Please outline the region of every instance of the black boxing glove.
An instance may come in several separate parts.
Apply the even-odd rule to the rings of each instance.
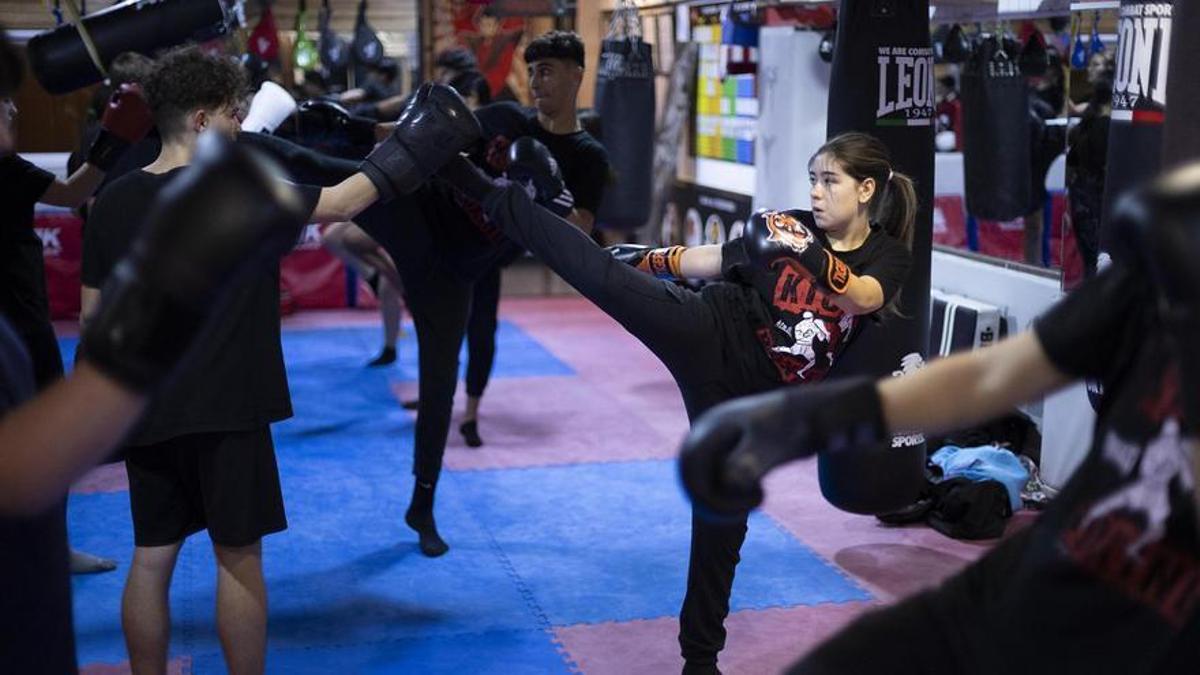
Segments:
[[[1200,251],[1200,163],[1194,163],[1164,175],[1145,186],[1125,194],[1118,201],[1113,213],[1114,241],[1114,258],[1129,263],[1153,280],[1164,306],[1174,314],[1200,313],[1200,268],[1196,264]]]
[[[378,191],[383,202],[399,194],[412,193],[430,176],[458,154],[480,138],[482,132],[479,123],[460,96],[449,86],[427,83],[420,87],[398,118],[392,134],[375,148],[360,165],[360,169],[371,181]]]
[[[617,260],[646,273],[661,279],[676,280],[682,279],[681,268],[681,260],[686,247],[682,246],[675,246],[663,248],[653,248],[648,246],[633,244],[622,244],[605,248]]]
[[[338,103],[327,99],[318,98],[302,102],[296,109],[295,116],[296,135],[300,139],[320,138],[330,136],[342,137],[350,145],[372,147],[375,143],[375,120],[351,114],[345,107]]]
[[[764,498],[761,481],[768,472],[785,463],[821,452],[833,453],[878,443],[886,438],[887,431],[880,398],[873,379],[857,377],[827,383],[781,389],[724,403],[708,411],[697,420],[684,442],[679,459],[679,469],[684,488],[697,507],[707,514],[719,516],[739,516],[758,506]]]
[[[154,125],[152,112],[143,97],[140,85],[127,83],[119,86],[112,94],[101,118],[99,133],[90,147],[85,161],[105,172],[109,172],[119,159],[133,143],[140,141]]]
[[[549,202],[564,190],[562,171],[559,171],[558,164],[550,150],[537,139],[530,136],[524,136],[509,144],[509,165],[505,172],[510,180],[520,184],[533,186],[535,203],[543,204]]]
[[[210,316],[220,311],[221,292],[233,285],[244,272],[268,260],[276,260],[293,246],[312,205],[306,205],[295,187],[279,178],[281,174],[272,162],[211,132],[201,136],[191,165],[170,182],[159,195],[128,256],[118,263],[103,288],[100,307],[85,328],[81,344],[87,360],[134,391],[153,389],[181,361]]]
[[[846,291],[852,274],[848,266],[823,246],[816,234],[816,226],[810,212],[759,210],[752,215],[745,226],[742,237],[749,259],[765,269],[773,269],[780,260],[789,259],[798,262],[824,291],[839,295]]]
[[[1189,383],[1181,388],[1192,425],[1200,425],[1200,392],[1194,384],[1200,380],[1200,355],[1195,351],[1200,343],[1200,258],[1200,163],[1192,163],[1167,173],[1145,186],[1125,194],[1114,207],[1112,219],[1114,237],[1113,252],[1115,261],[1127,263],[1137,274],[1147,276],[1153,284],[1163,322],[1175,345],[1182,369],[1182,382]]]

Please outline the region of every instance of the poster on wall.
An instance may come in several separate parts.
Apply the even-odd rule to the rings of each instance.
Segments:
[[[553,28],[553,18],[503,14],[495,7],[462,0],[431,0],[431,56],[435,61],[438,54],[453,48],[466,48],[476,57],[480,70],[487,79],[493,98],[501,100],[516,100],[523,103],[529,103],[527,67],[521,56],[525,45],[529,40]]]
[[[731,239],[741,236],[745,223],[752,211],[751,196],[681,182],[675,184],[665,205],[657,237],[657,244],[665,246],[674,245],[696,246],[710,244],[722,244]]]
[[[697,157],[717,159],[753,166],[758,113],[758,75],[754,66],[757,62],[757,26],[752,24],[753,17],[731,17],[718,6],[692,7],[691,21],[693,42],[699,45],[699,58],[697,68],[695,153]]]

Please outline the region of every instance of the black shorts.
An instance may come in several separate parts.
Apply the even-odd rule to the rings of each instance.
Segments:
[[[265,535],[286,529],[287,525],[272,438],[268,426],[250,431],[203,433],[180,436],[156,444],[131,448],[126,461],[136,546],[162,546],[177,543],[193,533],[207,528],[212,543],[232,547],[251,545]]]

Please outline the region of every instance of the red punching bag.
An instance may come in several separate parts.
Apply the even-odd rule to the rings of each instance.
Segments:
[[[250,34],[246,50],[261,61],[269,63],[275,61],[279,52],[279,37],[272,10],[267,0],[262,0],[262,10],[259,21],[254,30]]]

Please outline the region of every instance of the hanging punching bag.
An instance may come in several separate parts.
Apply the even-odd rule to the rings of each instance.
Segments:
[[[319,64],[319,52],[307,33],[307,8],[305,0],[300,0],[299,8],[296,16],[295,25],[296,40],[293,52],[294,66],[306,72],[313,69]]]
[[[276,61],[279,51],[279,36],[271,7],[268,0],[261,0],[262,9],[258,23],[251,33],[247,43],[247,52],[263,63],[271,63]]]
[[[604,142],[614,179],[607,188],[597,216],[597,223],[602,227],[627,230],[636,229],[646,225],[650,213],[655,127],[655,99],[654,76],[650,45],[635,34],[621,39],[606,39],[602,42],[595,92],[594,105],[606,131]]]
[[[913,236],[912,268],[899,296],[901,315],[879,323],[865,321],[865,329],[848,346],[831,373],[839,377],[851,375],[901,375],[920,368],[928,341],[930,265],[934,171],[934,52],[930,42],[928,0],[843,0],[840,8],[830,88],[828,114],[828,136],[850,131],[868,132],[883,141],[891,152],[895,171],[909,175],[915,181],[919,205]],[[839,509],[861,513],[879,513],[898,510],[916,501],[924,483],[925,441],[920,434],[901,434],[893,438],[890,447],[820,455],[819,475],[824,497]],[[880,493],[902,497],[885,502],[877,498]]]
[[[319,36],[318,49],[322,68],[326,77],[335,76],[344,73],[349,61],[349,49],[346,41],[333,30],[331,24],[331,11],[328,0],[324,0],[319,15]]]
[[[1167,86],[1172,106],[1166,113],[1163,131],[1164,138],[1162,163],[1165,169],[1187,162],[1200,160],[1200,125],[1196,124],[1193,111],[1200,110],[1200,75],[1195,68],[1200,62],[1200,41],[1178,37],[1200,33],[1200,3],[1181,3],[1174,8],[1173,25],[1175,38],[1169,41],[1170,60],[1174,65],[1169,74]]]
[[[1030,211],[1031,166],[1028,88],[1022,75],[1012,43],[994,36],[981,42],[966,65],[961,78],[964,131],[964,183],[967,212],[977,217],[997,221],[1009,221],[1025,215]]]
[[[229,21],[222,0],[142,0],[114,6],[83,18],[82,22],[95,44],[101,62],[107,66],[118,55],[126,51],[152,56],[158,51],[192,40],[205,41],[228,33]],[[101,81],[102,76],[93,63],[75,26],[64,24],[53,30],[37,34],[27,43],[27,56],[34,76],[46,91],[54,95],[61,95]]]
[[[360,0],[356,23],[354,40],[352,44],[352,52],[356,63],[362,65],[376,65],[382,60],[384,53],[381,41],[367,20],[367,0]]]
[[[1019,62],[1021,73],[1027,76],[1038,77],[1045,75],[1050,63],[1048,53],[1042,34],[1035,30],[1029,34],[1020,52]]]
[[[1123,0],[1119,11],[1117,52],[1113,85],[1112,109],[1109,133],[1103,213],[1100,236],[1100,250],[1111,253],[1110,211],[1115,199],[1127,189],[1157,174],[1160,170],[1163,127],[1166,112],[1169,53],[1168,47],[1171,41],[1173,4],[1171,0]],[[1185,115],[1195,113],[1185,109]]]

